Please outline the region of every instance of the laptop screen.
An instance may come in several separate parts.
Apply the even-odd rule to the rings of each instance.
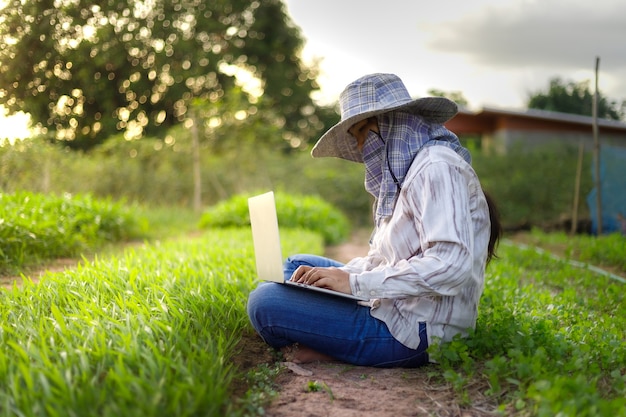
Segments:
[[[270,192],[249,198],[248,202],[253,240],[255,255],[257,274],[261,280],[280,282],[284,282],[283,273],[283,261],[282,257],[278,223],[275,203],[274,192]]]

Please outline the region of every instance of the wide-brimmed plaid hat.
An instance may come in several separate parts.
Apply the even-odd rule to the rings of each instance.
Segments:
[[[415,99],[411,98],[405,86],[399,77],[393,74],[371,74],[363,77],[349,84],[340,95],[341,121],[328,130],[318,141],[312,151],[312,157],[336,157],[357,162],[363,162],[362,154],[357,147],[357,141],[348,133],[348,129],[355,123],[373,116],[392,111],[400,110],[418,115],[428,122],[442,124],[452,118],[458,111],[457,104],[447,98],[439,97],[427,97]]]

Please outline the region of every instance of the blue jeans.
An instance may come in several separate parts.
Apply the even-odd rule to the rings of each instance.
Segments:
[[[369,307],[362,306],[351,300],[270,282],[264,282],[251,292],[248,302],[248,314],[253,326],[267,344],[277,349],[296,343],[301,344],[344,362],[356,365],[383,367],[417,367],[428,363],[426,328],[425,323],[420,323],[419,330],[421,342],[417,349],[411,349],[394,339],[385,323],[371,316]],[[285,281],[301,265],[324,267],[334,266],[339,267],[341,263],[322,257],[311,255],[295,255],[286,260],[284,270]]]

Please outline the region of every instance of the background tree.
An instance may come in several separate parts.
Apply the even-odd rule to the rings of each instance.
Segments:
[[[21,110],[29,113],[35,126],[55,139],[66,141],[73,148],[89,149],[122,130],[128,138],[137,138],[180,123],[187,119],[190,103],[201,100],[209,107],[223,98],[237,84],[257,85],[255,90],[247,90],[245,107],[253,113],[261,106],[271,107],[277,116],[273,122],[283,126],[289,145],[306,143],[324,125],[316,115],[310,92],[317,89],[315,68],[305,68],[298,56],[303,43],[299,30],[289,19],[280,0],[107,0],[96,3],[81,0],[9,0],[0,12],[0,101],[11,113]]]
[[[535,92],[529,96],[528,104],[528,108],[547,110],[588,116],[592,115],[593,94],[590,90],[589,81],[585,81],[576,83],[571,81],[566,83],[557,77],[550,80],[549,88],[547,92]],[[626,101],[620,104],[616,101],[610,100],[598,93],[598,117],[607,119],[620,120],[624,117],[624,108]]]
[[[428,92],[429,95],[437,97],[444,97],[449,99],[455,102],[460,107],[466,107],[468,104],[468,102],[461,91],[454,91],[446,92],[442,90],[436,89],[429,89]]]

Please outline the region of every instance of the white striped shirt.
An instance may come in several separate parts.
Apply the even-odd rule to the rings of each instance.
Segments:
[[[450,148],[442,146],[425,147],[418,153],[407,174],[392,215],[382,221],[373,234],[368,255],[351,261],[342,268],[350,273],[350,283],[353,294],[365,294],[377,300],[372,303],[371,315],[385,322],[394,337],[409,348],[417,348],[420,342],[418,330],[420,322],[426,322],[429,346],[439,340],[449,341],[457,334],[466,335],[468,329],[475,327],[478,304],[484,287],[484,275],[490,231],[488,207],[478,179],[472,167]]]

